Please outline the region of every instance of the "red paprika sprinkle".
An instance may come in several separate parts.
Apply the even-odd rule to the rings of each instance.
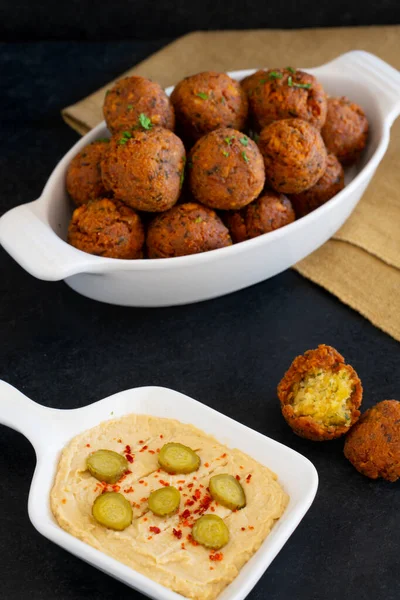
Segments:
[[[162,439],[165,437],[161,434],[160,433],[160,438]]]
[[[128,454],[126,454],[126,458],[128,462],[132,464],[134,460],[132,455]]]
[[[192,500],[189,499],[185,501],[185,506],[193,506],[195,502]]]
[[[207,462],[203,465],[207,468],[210,466],[208,462]]]
[[[64,504],[65,505],[67,501],[64,497],[62,500],[62,504]]]
[[[180,530],[176,530],[178,529],[173,528],[173,534],[177,539],[181,539],[182,537],[182,531]]]
[[[183,489],[180,485],[178,488],[179,491],[182,491]]]
[[[241,476],[237,475],[236,476],[237,481],[240,481],[240,477]]]
[[[187,519],[190,515],[190,512],[187,508],[186,511],[185,509],[181,515],[182,520],[183,519]]]
[[[152,540],[152,536],[150,536],[149,535],[148,540]]]
[[[249,526],[249,530],[253,531],[254,530],[254,526]]]
[[[250,473],[246,478],[246,482],[249,483],[250,483],[252,476]]]
[[[161,529],[155,526],[151,526],[150,528],[149,526],[149,529],[152,533],[157,534],[161,533]]]
[[[245,531],[245,527],[241,527],[241,531]]]
[[[183,483],[184,485],[185,481],[185,480],[179,480],[176,482],[180,484]]]
[[[143,521],[146,522],[148,521],[148,518],[146,517],[144,517]]]
[[[90,444],[86,444],[86,447],[90,448],[92,446]]]
[[[201,494],[201,493],[199,489],[196,489],[195,491],[194,498],[198,500],[199,498],[200,500]]]
[[[139,443],[140,444],[144,444],[144,440],[139,440],[138,444]]]
[[[191,483],[189,484],[188,485],[189,490],[190,489],[194,487],[194,485],[195,484]]]
[[[124,451],[124,453],[129,454],[131,454],[131,447],[128,445],[126,445]]]
[[[215,512],[215,507],[213,506],[211,506],[210,509],[212,512]]]
[[[134,488],[131,486],[128,488],[124,489],[125,494],[126,493],[130,493],[134,492]]]
[[[159,480],[162,485],[166,487],[168,487],[170,484],[167,482],[161,479]]]
[[[142,447],[140,451],[141,453],[145,451],[146,449],[147,451],[148,446],[146,445]]]
[[[139,479],[139,483],[142,484],[144,483],[144,480],[141,479],[140,481]]]
[[[155,453],[155,451],[153,450],[149,450],[149,453],[154,455]]]
[[[211,561],[222,561],[223,559],[223,554],[221,553],[217,553],[213,554],[210,554],[209,557]]]
[[[117,440],[118,443],[122,443],[122,440],[120,439]]]
[[[181,546],[182,547],[180,548],[185,549],[185,545],[182,541]]]

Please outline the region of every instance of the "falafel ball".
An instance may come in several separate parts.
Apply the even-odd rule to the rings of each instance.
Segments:
[[[322,127],[325,122],[327,111],[327,98],[322,86],[313,75],[288,67],[258,71],[244,80],[241,85],[246,92],[249,100],[249,108],[253,121],[253,125],[259,130],[276,120],[291,118],[299,118],[305,120],[318,129]]]
[[[245,126],[248,113],[248,103],[246,95],[239,82],[234,80],[224,73],[219,73],[210,71],[197,74],[186,78],[177,84],[171,95],[171,101],[175,109],[178,129],[183,137],[188,140],[195,141],[204,135],[216,129],[227,127],[240,130]]]
[[[226,212],[224,220],[230,231],[234,243],[238,243],[261,235],[282,227],[294,221],[295,219],[295,213],[289,199],[285,196],[276,192],[268,190],[263,193],[260,197],[239,211]]]
[[[299,194],[290,195],[290,200],[292,201],[296,214],[298,218],[304,216],[321,206],[333,197],[344,188],[344,169],[334,154],[328,154],[327,159],[327,165],[324,173],[314,186]]]
[[[81,206],[74,211],[68,230],[68,242],[73,246],[87,253],[106,257],[124,259],[137,259],[143,257],[144,231],[140,217],[134,210],[115,200],[102,198]]]
[[[273,122],[262,130],[259,139],[258,144],[264,159],[266,180],[273,189],[283,194],[298,194],[312,187],[322,176],[325,171],[327,163],[327,154],[325,146],[319,131],[307,122],[301,119],[286,119]]]
[[[225,128],[213,131],[199,140],[191,150],[188,163],[190,188],[193,195],[199,202],[212,208],[224,210],[232,210],[239,209],[248,204],[258,197],[264,187],[265,175],[263,158],[255,142],[244,134],[234,129]]]
[[[169,98],[159,84],[139,76],[130,76],[117,81],[111,89],[106,92],[103,108],[104,117],[108,128],[113,133],[120,131],[136,129],[142,127],[147,128],[151,125],[163,127],[174,131],[175,121],[174,110]]]
[[[301,437],[316,441],[329,440],[339,437],[346,433],[354,423],[358,420],[360,413],[358,409],[362,399],[362,388],[360,380],[356,372],[350,365],[346,364],[343,356],[332,347],[325,345],[319,345],[317,349],[306,351],[304,355],[297,356],[294,360],[278,386],[278,394],[281,404],[282,413],[287,422],[294,432]]]
[[[378,403],[363,414],[358,422],[351,430],[345,439],[344,453],[346,457],[360,473],[372,479],[381,478],[393,482],[400,478],[400,402],[395,400],[385,400]]]
[[[232,241],[228,230],[214,211],[191,201],[190,203],[178,205],[156,217],[149,226],[146,241],[149,258],[165,258],[182,256],[205,252],[231,245]]]
[[[160,212],[171,208],[178,200],[183,182],[186,157],[183,143],[172,131],[159,127],[145,130],[114,134],[101,164],[104,185],[107,189],[112,191],[117,199],[121,200],[134,209],[151,212]]]
[[[328,109],[326,121],[321,131],[326,146],[329,152],[335,154],[341,163],[346,166],[350,165],[356,162],[367,143],[368,131],[369,127],[367,118],[362,108],[357,104],[352,102],[346,97],[328,99]]]
[[[72,160],[67,169],[66,182],[67,190],[76,207],[100,197],[106,196],[107,192],[103,184],[100,164],[110,139],[104,138],[95,141],[84,147]]]

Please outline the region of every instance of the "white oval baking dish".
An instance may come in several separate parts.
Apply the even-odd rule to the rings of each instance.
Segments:
[[[29,494],[28,508],[30,520],[38,531],[47,538],[88,563],[155,600],[185,600],[183,596],[172,591],[69,534],[58,525],[51,512],[49,499],[61,451],[73,437],[109,419],[119,418],[132,412],[176,419],[185,423],[192,423],[230,447],[240,449],[274,471],[290,498],[287,508],[259,549],[245,565],[229,586],[219,595],[218,600],[244,600],[299,524],[313,502],[318,486],[318,473],[309,460],[292,449],[245,426],[185,395],[167,388],[157,387],[144,387],[127,390],[81,408],[70,410],[61,410],[44,407],[34,402],[10,385],[0,380],[0,423],[19,431],[31,441],[36,453],[37,463]]]
[[[302,259],[327,241],[342,225],[350,215],[369,183],[388,146],[391,125],[400,112],[400,73],[377,57],[364,51],[354,51],[343,55],[325,65],[307,70],[319,79],[328,93],[335,96],[346,95],[364,107],[370,123],[370,134],[368,146],[360,163],[347,174],[347,186],[330,201],[310,214],[283,228],[236,245],[201,254],[159,260],[120,260],[89,255],[70,246],[65,242],[71,210],[65,186],[66,169],[72,157],[88,143],[108,134],[105,122],[101,123],[76,143],[55,168],[38,200],[12,209],[0,218],[0,242],[8,253],[26,270],[39,279],[56,281],[64,279],[71,288],[87,297],[112,304],[154,307],[184,304],[214,298],[246,287],[276,275]],[[229,73],[238,80],[252,73],[254,69]]]

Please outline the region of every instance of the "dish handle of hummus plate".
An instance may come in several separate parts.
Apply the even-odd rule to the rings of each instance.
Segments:
[[[43,213],[42,202],[40,198],[33,202],[15,207],[3,215],[0,219],[0,243],[9,254],[30,274],[40,279],[50,281],[58,281],[75,274],[87,271],[92,272],[99,266],[95,262],[96,257],[79,251],[68,244],[55,233],[48,223]]]
[[[21,433],[28,438],[34,447],[36,452],[47,445],[51,436],[55,434],[56,425],[53,413],[58,413],[59,411],[55,409],[50,409],[40,405],[31,400],[14,387],[0,379],[0,423],[9,427]]]
[[[354,74],[354,80],[362,82],[371,89],[375,91],[376,95],[379,100],[385,120],[390,127],[400,113],[400,72],[386,62],[369,52],[356,50],[344,54],[319,68],[322,70],[333,71],[347,74],[351,76]]]

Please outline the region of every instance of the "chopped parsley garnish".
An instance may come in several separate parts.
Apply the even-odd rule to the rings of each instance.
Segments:
[[[225,98],[223,95],[220,99],[220,103],[225,104],[226,102]]]
[[[132,104],[128,104],[127,107],[127,108],[129,111],[133,109],[133,105]]]
[[[224,140],[227,145],[231,145],[232,141],[235,138],[231,137],[228,137],[224,138]]]
[[[190,160],[188,162],[188,168],[192,169],[191,168],[193,167],[193,162],[194,161]]]
[[[259,79],[259,84],[263,85],[264,84],[267,82],[267,79],[261,79],[260,81]]]
[[[230,153],[226,151],[224,151],[222,152],[225,157],[229,157]]]
[[[293,83],[293,87],[296,87],[305,89],[309,89],[313,86],[312,85],[311,83]]]
[[[95,141],[99,142],[103,142],[108,143],[110,141],[109,138],[99,138],[99,139]]]
[[[249,163],[249,160],[247,156],[245,151],[244,151],[240,154],[242,154],[242,156],[246,163]]]
[[[195,94],[199,97],[204,100],[207,100],[208,98],[208,94],[203,92],[198,92],[200,93]]]
[[[195,223],[201,223],[203,221],[202,217],[198,216],[200,217],[198,217],[195,219]]]
[[[282,79],[283,75],[283,74],[277,71],[271,71],[269,74],[269,78],[272,79]]]
[[[118,143],[121,145],[123,145],[127,143],[127,142],[132,136],[131,132],[127,131],[123,131],[125,132],[122,132],[122,136],[119,140]]]
[[[106,91],[105,96],[109,96],[107,95],[112,91],[110,89]]]
[[[140,113],[139,118],[139,122],[142,127],[147,130],[151,129],[153,125],[150,118],[145,115],[144,113]]]
[[[291,76],[289,76],[288,79],[288,86],[291,87],[295,87],[300,88],[309,89],[313,86],[312,85],[311,83],[299,83],[293,82],[293,80]]]
[[[295,74],[296,70],[293,68],[289,66],[285,68],[287,69],[286,70],[293,74]]]
[[[239,139],[240,143],[244,146],[248,146],[248,138],[245,136]]]

